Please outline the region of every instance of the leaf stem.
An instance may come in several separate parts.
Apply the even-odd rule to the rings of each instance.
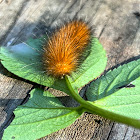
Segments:
[[[78,94],[78,90],[77,93],[72,86],[67,76],[65,76],[65,79],[68,87],[71,93],[71,95],[79,104],[80,102],[81,107],[83,107],[83,111],[84,110],[93,114],[96,114],[102,116],[106,118],[114,121],[114,120],[118,122],[127,124],[137,128],[140,128],[140,120],[138,120],[124,116],[123,116],[119,114],[114,113],[103,109],[94,104],[94,102],[86,101]]]

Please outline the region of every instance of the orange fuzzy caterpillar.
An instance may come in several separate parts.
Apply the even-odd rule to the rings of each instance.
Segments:
[[[90,30],[85,22],[81,21],[72,21],[63,26],[57,31],[56,31],[48,41],[44,48],[43,61],[45,65],[45,70],[46,68],[47,73],[55,77],[63,77],[64,75],[68,75],[77,68],[78,64],[79,57],[80,57],[82,52],[87,45],[88,45],[90,38]]]

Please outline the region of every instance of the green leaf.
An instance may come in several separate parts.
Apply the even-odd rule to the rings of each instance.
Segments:
[[[46,90],[43,94],[43,90],[39,89],[33,89],[30,94],[31,96],[29,100],[26,104],[23,105],[18,107],[14,112],[15,116],[15,118],[8,128],[4,131],[3,140],[8,140],[12,139],[19,140],[34,140],[42,137],[59,130],[66,127],[74,122],[83,112],[84,111],[80,108],[82,107],[72,108],[67,108],[63,106],[59,100],[47,91]]]
[[[93,105],[99,108],[98,110],[102,110],[106,111],[106,114],[102,113],[104,111],[100,111],[100,115],[113,120],[131,125],[140,128],[140,76],[140,58],[139,60],[130,62],[131,63],[125,64],[112,71],[109,71],[106,75],[101,77],[97,80],[91,83],[90,87],[87,89],[87,93],[86,94],[89,101],[93,101],[92,104]],[[114,116],[113,114],[115,114],[115,118]]]
[[[95,81],[92,82],[89,87],[86,94],[89,101],[93,101],[98,100],[111,94],[119,90],[118,88],[126,85],[140,76],[140,58],[139,60],[130,62],[130,63],[125,64],[121,66],[120,66],[112,71],[111,70],[105,74],[106,75],[100,77],[100,78]]]
[[[68,77],[69,79],[69,80],[74,88],[75,89],[77,89],[83,86],[95,78],[96,78],[101,75],[101,74],[105,69],[107,62],[106,52],[105,51],[97,38],[93,38],[91,41],[91,48],[89,56],[85,59],[79,68],[76,72],[72,73],[72,75]]]
[[[138,78],[131,83],[136,86],[132,88],[123,88],[119,90],[118,90],[109,96],[106,97],[101,99],[94,102],[94,104],[97,104],[95,105],[104,109],[112,112],[115,113],[132,118],[137,119],[139,120],[140,118],[140,77]]]
[[[47,75],[43,68],[42,57],[42,39],[31,39],[26,42],[27,43],[22,43],[14,46],[6,47],[1,47],[0,53],[0,59],[2,60],[1,62],[4,66],[6,68],[11,72],[18,76],[33,82],[46,86],[51,87],[55,89],[60,90],[69,94],[70,94],[64,79],[56,79],[52,77]],[[106,64],[107,61],[106,54],[99,42],[96,38],[92,38],[91,44],[91,48],[88,56],[79,67],[75,73],[74,71],[70,77],[69,75],[69,79],[72,84],[76,90],[81,87],[88,83],[90,81],[97,77],[104,71]]]

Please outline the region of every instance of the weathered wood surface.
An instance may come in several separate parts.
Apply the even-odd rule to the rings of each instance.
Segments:
[[[25,41],[30,37],[38,36],[44,33],[44,28],[48,29],[53,28],[61,23],[66,19],[73,19],[75,16],[80,18],[84,18],[91,21],[91,25],[95,28],[95,36],[97,36],[105,49],[107,53],[108,59],[108,64],[106,70],[111,68],[124,62],[128,62],[129,59],[133,60],[140,56],[140,0],[119,0],[115,1],[109,0],[19,0],[13,0],[8,3],[3,0],[0,4],[0,45],[9,45],[13,40],[13,43],[20,43],[21,41]],[[140,130],[120,124],[112,122],[99,116],[85,113],[78,119],[75,123],[68,127],[41,139],[42,140],[70,140],[74,139],[77,140],[140,140]],[[4,128],[6,128],[14,117],[12,112],[16,107],[24,102],[28,97],[28,93],[33,87],[34,89],[34,84],[28,82],[13,75],[8,72],[0,64],[0,135],[2,136]],[[68,106],[72,104],[70,97],[66,97],[61,100],[65,103],[66,100]],[[72,105],[75,105],[74,101]],[[9,78],[12,76],[14,78]]]

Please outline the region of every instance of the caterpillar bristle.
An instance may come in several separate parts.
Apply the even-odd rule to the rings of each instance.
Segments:
[[[71,73],[71,72],[75,71],[79,64],[79,60],[85,48],[87,47],[90,40],[91,31],[87,24],[83,21],[79,20],[74,20],[76,21],[71,21],[67,23],[60,28],[55,32],[52,35],[44,47],[43,61],[47,74],[51,75],[54,77],[59,77],[61,78],[65,76],[66,75],[70,75]]]

